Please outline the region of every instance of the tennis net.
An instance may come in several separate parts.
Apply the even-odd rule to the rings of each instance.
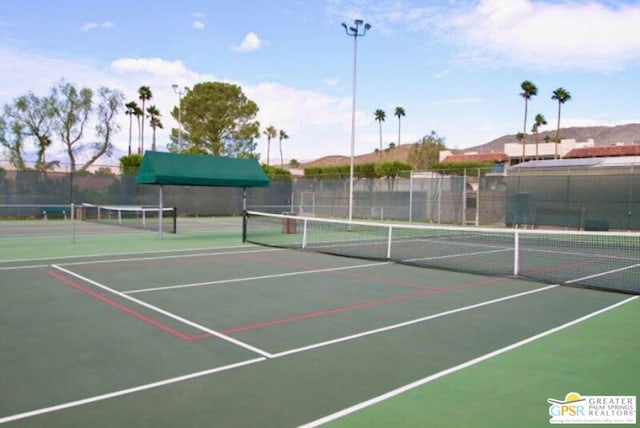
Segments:
[[[247,210],[243,224],[243,238],[245,242],[276,247],[308,250],[335,255],[387,261],[425,267],[501,277],[516,277],[554,284],[567,284],[635,294],[640,294],[640,233],[509,229],[368,223],[264,213]]]
[[[161,222],[163,232],[172,233],[176,233],[177,227],[177,211],[175,207],[163,208],[147,206],[134,206],[98,205],[83,203],[80,208],[81,208],[79,217],[85,221],[131,228],[158,231]]]

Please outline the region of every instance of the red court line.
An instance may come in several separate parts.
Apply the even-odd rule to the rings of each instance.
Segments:
[[[255,330],[278,325],[287,324],[299,321],[331,315],[365,308],[378,306],[399,301],[408,300],[420,297],[468,288],[487,285],[493,283],[507,280],[509,278],[489,278],[484,280],[468,283],[459,284],[454,286],[431,289],[416,293],[405,295],[396,296],[388,298],[361,303],[353,305],[292,316],[274,320],[235,327],[220,331],[223,334],[229,335],[240,332]]]
[[[169,326],[161,322],[123,305],[109,298],[102,294],[89,289],[59,274],[57,271],[49,271],[45,272],[50,276],[65,284],[83,292],[99,300],[149,324],[181,339],[187,341],[191,341],[213,336],[210,334],[188,335]]]

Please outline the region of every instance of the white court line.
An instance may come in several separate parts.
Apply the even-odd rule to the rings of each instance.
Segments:
[[[12,263],[29,262],[49,260],[79,259],[96,257],[97,258],[113,256],[139,255],[144,254],[152,254],[173,253],[193,251],[209,251],[218,249],[223,250],[250,247],[247,245],[237,245],[239,246],[217,247],[203,247],[199,248],[177,249],[156,250],[152,251],[107,253],[103,253],[84,255],[55,256],[51,257],[44,257],[20,259],[2,260],[0,263]]]
[[[356,339],[363,337],[380,333],[420,323],[485,306],[548,290],[558,287],[558,285],[551,285],[537,289],[506,296],[499,298],[486,301],[447,311],[400,323],[358,333],[298,348],[277,353],[272,355],[273,359],[302,352]]]
[[[625,300],[586,315],[582,317],[530,337],[510,345],[491,352],[453,367],[447,369],[378,396],[300,426],[299,428],[313,428],[336,420],[350,414],[374,405],[391,398],[441,378],[503,354],[562,330],[575,325],[598,315],[616,308],[637,299],[640,296],[634,296]]]
[[[133,262],[155,260],[162,260],[210,256],[227,255],[237,255],[254,253],[269,252],[282,251],[284,250],[273,248],[268,248],[264,249],[260,249],[239,251],[217,251],[206,253],[195,253],[176,255],[152,256],[137,257],[133,258],[111,259],[88,261],[79,262],[59,263],[62,266],[72,266],[96,264],[116,263],[125,262]]]
[[[211,281],[196,283],[174,285],[124,291],[123,294],[135,294],[139,293],[161,291],[188,288],[206,286],[221,285],[240,282],[279,278],[302,275],[320,273],[324,273],[358,268],[379,266],[389,264],[393,262],[374,262],[376,263],[371,263],[356,265],[342,267],[318,269],[277,274],[263,275],[259,276],[238,278]]]
[[[267,360],[263,357],[253,359],[215,368],[167,379],[160,381],[142,385],[109,393],[48,407],[0,418],[0,424],[2,424],[57,411],[106,400],[138,392],[193,379],[258,363]]]
[[[482,251],[473,252],[469,253],[460,253],[451,255],[447,255],[427,257],[421,258],[403,259],[402,261],[404,262],[423,261],[444,259],[464,257],[474,255],[482,255],[508,251],[513,252],[513,248],[502,248],[502,249]]]
[[[575,283],[586,279],[590,279],[610,274],[620,272],[626,270],[635,268],[640,267],[640,263],[637,264],[628,266],[608,271],[595,274],[581,278],[573,280],[566,281],[565,283],[568,284]]]
[[[9,270],[33,269],[40,268],[45,268],[49,266],[48,264],[43,264],[41,265],[34,265],[16,266],[0,267],[0,271]]]
[[[168,317],[199,330],[210,334],[228,342],[258,354],[267,358],[272,358],[271,354],[263,350],[206,327],[155,306],[130,296],[85,277],[56,265],[51,266],[58,270],[116,295]]]

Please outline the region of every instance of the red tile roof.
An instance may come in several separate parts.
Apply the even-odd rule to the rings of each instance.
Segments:
[[[633,144],[635,145],[613,146],[606,146],[571,149],[563,158],[578,158],[601,157],[630,156],[640,156],[640,144]]]
[[[509,161],[509,157],[504,153],[486,153],[466,154],[456,154],[448,156],[443,160],[443,163],[472,162]]]

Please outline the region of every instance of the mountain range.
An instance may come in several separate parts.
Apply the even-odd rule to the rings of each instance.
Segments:
[[[625,125],[611,126],[579,127],[560,128],[560,139],[574,139],[578,142],[583,142],[592,139],[596,147],[609,146],[622,143],[627,144],[640,144],[640,123],[634,123]],[[403,144],[392,149],[386,149],[379,153],[373,152],[353,157],[355,163],[362,163],[396,161],[407,162],[410,150],[413,144]],[[503,152],[505,143],[519,143],[516,134],[499,137],[486,143],[462,150],[448,149],[455,153],[464,153],[475,152],[480,153]],[[347,164],[351,161],[348,156],[333,155],[323,157],[313,161],[304,163],[301,167],[313,167],[343,165]],[[543,142],[546,136],[554,139],[557,131],[553,130],[538,133],[538,142]],[[530,134],[527,139],[533,139]]]

